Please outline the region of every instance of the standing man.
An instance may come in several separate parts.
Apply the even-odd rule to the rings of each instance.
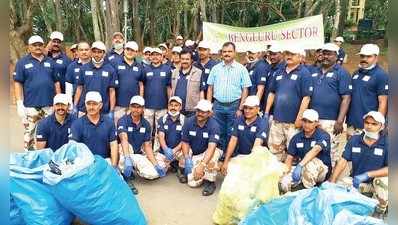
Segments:
[[[314,63],[312,64],[307,64],[307,68],[311,74],[312,76],[314,73],[318,73],[319,68],[323,67],[322,66],[323,58],[322,52],[322,48],[319,48],[318,50],[317,48],[314,54]]]
[[[342,157],[337,164],[330,179],[331,182],[338,182],[350,186],[352,185],[362,193],[372,193],[374,198],[378,199],[379,203],[376,209],[376,213],[385,214],[388,204],[388,154],[389,148],[387,135],[383,132],[385,125],[385,117],[379,112],[375,111],[371,111],[363,116],[364,124],[364,129],[361,134],[352,136],[349,140],[346,146]],[[337,180],[342,172],[347,166],[349,161],[352,162],[352,177],[345,177],[339,181]]]
[[[220,147],[224,152],[226,150],[227,144],[231,135],[233,123],[236,117],[241,116],[243,108],[243,103],[248,95],[248,88],[252,85],[251,83],[249,74],[246,68],[241,64],[235,61],[236,50],[234,42],[225,42],[222,47],[222,51],[223,61],[215,66],[211,71],[207,82],[208,86],[207,98],[210,102],[214,99],[214,116],[220,127],[220,134],[221,138]],[[220,159],[223,161],[224,157]]]
[[[169,49],[166,43],[162,43],[158,46],[159,48],[162,52],[162,57],[163,55],[162,62],[164,64],[166,64],[171,67],[172,66],[172,62],[168,59],[168,51]]]
[[[70,104],[70,100],[66,94],[58,94],[54,97],[53,104],[53,109],[54,113],[43,119],[38,122],[37,130],[36,135],[36,149],[52,148],[53,152],[68,142],[72,124],[76,118],[74,115],[68,113],[68,109]]]
[[[78,54],[77,50],[78,48],[78,44],[73,44],[72,46],[71,44],[70,50],[72,53],[72,61],[74,61],[78,60]]]
[[[71,134],[70,139],[79,142],[84,143],[90,149],[93,154],[97,154],[105,159],[118,171],[118,166],[119,158],[115,124],[111,119],[101,114],[101,109],[103,106],[101,94],[95,91],[88,91],[85,97],[85,106],[87,110],[87,114],[74,121],[71,128]]]
[[[343,125],[347,114],[351,99],[351,91],[352,87],[351,82],[351,77],[348,72],[341,65],[337,63],[338,46],[332,43],[328,43],[323,46],[322,51],[323,58],[322,62],[322,66],[317,72],[312,74],[314,88],[310,104],[310,108],[316,110],[319,115],[320,120],[319,121],[321,128],[328,132],[331,138],[331,149],[332,165],[334,166],[341,156],[343,147],[346,141],[342,134],[344,129]]]
[[[74,111],[76,114],[78,109],[80,115],[86,111],[85,106],[85,102],[84,98],[87,92],[94,91],[101,93],[103,107],[102,105],[101,109],[101,113],[107,114],[113,121],[115,104],[116,104],[115,89],[118,84],[117,76],[114,69],[110,63],[106,63],[104,60],[106,48],[104,43],[100,41],[97,41],[93,43],[91,48],[92,58],[91,62],[86,64],[82,66],[80,70],[80,74],[76,91],[74,102],[75,106]]]
[[[227,172],[228,165],[231,159],[235,155],[246,155],[251,153],[253,147],[258,146],[262,146],[266,141],[268,130],[268,123],[258,115],[260,111],[260,101],[258,97],[254,95],[247,97],[243,105],[244,107],[244,114],[237,119],[234,123],[232,134],[227,149],[224,162],[221,168],[221,173],[225,176]]]
[[[53,104],[53,98],[55,94],[61,93],[60,83],[59,83],[57,74],[56,74],[53,60],[43,54],[44,50],[44,41],[39,35],[33,35],[28,39],[29,49],[29,54],[20,59],[16,64],[14,75],[14,80],[15,94],[17,106],[17,113],[21,118],[24,125],[24,150],[34,150],[34,138],[37,122],[41,119],[52,113],[51,105]]]
[[[263,98],[263,94],[264,94],[267,77],[270,65],[263,58],[260,50],[254,48],[246,52],[246,55],[248,62],[246,65],[246,67],[248,70],[252,84],[252,85],[249,89],[249,95],[256,95],[260,100],[263,104],[265,104],[265,100]]]
[[[352,80],[352,98],[347,117],[347,122],[348,126],[347,133],[350,137],[355,134],[360,134],[363,128],[363,121],[362,119],[365,114],[370,111],[378,111],[385,115],[386,115],[388,107],[388,93],[389,87],[388,83],[389,78],[385,71],[377,64],[379,52],[379,47],[374,44],[365,44],[361,49],[359,53],[360,59],[359,69],[353,73]]]
[[[220,139],[218,124],[211,116],[212,105],[210,101],[202,99],[195,108],[197,110],[196,115],[188,119],[183,126],[182,137],[182,148],[183,156],[179,160],[181,164],[184,164],[185,172],[187,176],[188,184],[191,187],[197,187],[203,184],[204,186],[202,193],[203,196],[208,196],[214,193],[216,187],[215,182],[217,174],[217,162],[222,152],[216,147]]]
[[[115,119],[115,123],[124,115],[128,112],[129,104],[132,97],[137,95],[144,96],[143,73],[143,69],[142,65],[138,63],[135,59],[138,53],[138,47],[137,43],[133,41],[130,41],[125,44],[123,59],[120,63],[116,65],[116,73],[118,78],[119,84],[116,89],[116,96]]]
[[[219,61],[213,60],[210,56],[210,51],[211,51],[209,43],[205,41],[201,41],[198,46],[199,61],[194,61],[194,66],[202,70],[202,84],[203,90],[201,90],[202,94],[205,98],[207,95],[207,82],[210,72],[215,65],[219,63]]]
[[[144,67],[150,65],[151,63],[151,56],[152,48],[150,47],[145,47],[143,51],[143,57],[142,64]]]
[[[180,54],[181,62],[181,68],[173,70],[172,77],[172,95],[177,96],[182,99],[182,114],[188,117],[195,115],[195,107],[199,101],[205,97],[201,94],[201,90],[203,89],[201,81],[202,79],[202,70],[201,70],[194,66],[192,66],[193,61],[192,58],[192,51],[182,50]]]
[[[171,59],[171,63],[172,63],[171,67],[174,71],[174,69],[178,69],[179,71],[181,63],[180,53],[182,50],[182,48],[178,46],[176,46],[172,48],[171,55],[172,56]]]
[[[116,68],[115,66],[123,60],[124,44],[124,35],[120,32],[114,32],[112,36],[112,44],[113,48],[106,54],[106,59],[104,59],[110,63],[110,64]]]
[[[71,99],[74,99],[74,96],[76,91],[77,85],[80,75],[80,70],[82,66],[90,62],[91,60],[91,54],[90,45],[86,42],[80,42],[77,47],[78,60],[73,61],[67,68],[66,73],[65,92],[67,96]]]
[[[265,110],[265,114],[269,113],[272,106],[274,106],[273,120],[271,121],[270,133],[268,141],[268,146],[271,152],[276,155],[281,162],[284,162],[286,158],[286,150],[291,138],[296,134],[301,126],[302,115],[305,109],[307,109],[310,101],[310,97],[313,90],[311,77],[304,65],[300,64],[302,49],[296,46],[293,46],[284,52],[286,61],[286,65],[283,69],[276,72],[272,80]]]
[[[336,37],[334,41],[335,43],[339,48],[338,52],[338,56],[337,63],[341,65],[344,63],[344,60],[346,56],[346,54],[343,48],[342,47],[342,43],[343,45],[344,41],[343,37],[339,36],[340,37]]]
[[[64,38],[62,33],[57,31],[55,31],[51,33],[50,37],[50,41],[48,44],[47,48],[48,52],[48,56],[53,59],[54,63],[54,69],[58,77],[61,87],[61,92],[65,94],[65,76],[67,68],[71,61],[65,53],[61,49]]]

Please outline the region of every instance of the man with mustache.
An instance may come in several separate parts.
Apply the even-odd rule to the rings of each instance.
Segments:
[[[331,182],[336,182],[359,189],[361,193],[373,194],[374,198],[378,199],[379,203],[376,208],[375,213],[379,215],[385,214],[388,204],[388,152],[389,150],[387,134],[384,133],[385,123],[385,119],[382,113],[375,111],[371,111],[364,115],[363,119],[364,128],[361,134],[352,136],[347,143],[342,157],[337,164],[330,179]],[[342,172],[347,166],[348,162],[352,162],[352,177],[343,177],[342,179],[338,180]]]
[[[151,63],[151,56],[152,48],[150,47],[145,47],[143,51],[143,53],[142,58],[143,56],[142,62],[142,66],[144,66],[145,67],[150,65]]]
[[[182,111],[181,113],[187,117],[189,117],[195,114],[195,107],[199,101],[199,100],[204,98],[204,95],[201,96],[201,90],[203,90],[202,83],[202,70],[201,70],[194,66],[192,66],[193,61],[192,56],[192,52],[187,50],[180,51],[181,65],[180,69],[173,70],[172,75],[172,95],[177,96],[182,99]]]
[[[106,55],[105,60],[110,63],[110,64],[116,68],[117,64],[123,61],[124,43],[124,35],[120,32],[114,32],[112,36],[112,48]]]
[[[182,50],[183,49],[179,46],[174,46],[171,51],[171,63],[172,63],[171,67],[173,70],[176,69],[180,69],[181,63],[180,53]]]
[[[36,134],[36,149],[52,148],[53,152],[68,142],[70,133],[70,129],[72,124],[76,118],[73,114],[69,114],[68,110],[70,103],[68,96],[65,94],[58,94],[54,97],[53,104],[53,109],[54,113],[43,119],[38,123]]]
[[[44,55],[44,41],[39,35],[33,35],[28,40],[29,48],[28,46],[29,53],[25,56],[17,61],[14,74],[14,80],[15,94],[17,106],[17,114],[21,117],[24,127],[24,150],[34,150],[35,142],[34,136],[37,124],[38,121],[52,113],[53,98],[55,94],[61,93],[60,83],[54,68],[55,67],[54,62],[51,58]]]
[[[274,106],[273,120],[272,120],[268,142],[268,146],[271,152],[276,155],[281,162],[284,162],[286,158],[286,150],[291,138],[298,132],[302,122],[302,115],[305,109],[307,109],[309,104],[313,89],[310,72],[301,64],[301,56],[304,50],[298,46],[292,46],[284,52],[286,62],[286,66],[282,69],[276,72],[270,84],[270,93],[267,100],[265,111],[266,116],[270,111],[271,107]]]
[[[48,54],[49,57],[52,58],[55,63],[54,65],[54,69],[57,74],[61,87],[61,92],[65,94],[65,83],[66,79],[65,77],[68,65],[72,62],[71,61],[65,53],[61,49],[63,41],[64,38],[62,33],[57,31],[55,31],[51,33],[50,37],[50,41],[47,46]]]
[[[389,79],[386,73],[378,64],[379,47],[374,44],[365,44],[361,49],[359,53],[360,59],[359,69],[353,73],[352,80],[352,98],[347,116],[347,126],[348,124],[347,134],[350,136],[361,133],[363,128],[363,123],[362,118],[368,111],[379,111],[385,116],[387,112],[388,106]]]
[[[348,109],[350,104],[352,87],[351,82],[351,77],[348,72],[341,65],[337,63],[338,46],[332,43],[327,43],[322,48],[322,52],[323,58],[321,67],[311,75],[313,79],[313,92],[310,104],[310,107],[318,112],[319,116],[319,123],[321,128],[328,132],[331,138],[331,147],[332,165],[334,166],[339,158],[341,157],[343,145],[346,141],[343,134],[344,127],[343,126]]]

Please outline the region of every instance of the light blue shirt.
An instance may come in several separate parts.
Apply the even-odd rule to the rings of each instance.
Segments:
[[[241,98],[242,89],[250,87],[252,85],[249,74],[246,68],[241,64],[235,61],[232,62],[232,64],[226,65],[224,61],[214,66],[210,72],[207,82],[207,84],[213,86],[213,97],[219,101],[223,103],[232,102]]]

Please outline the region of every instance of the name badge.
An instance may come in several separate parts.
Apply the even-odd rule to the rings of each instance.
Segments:
[[[281,80],[282,79],[282,75],[280,75],[276,77],[276,80]]]
[[[210,70],[206,68],[205,71],[206,75],[207,74],[211,71]]]
[[[352,90],[352,85],[350,85],[348,86],[349,90]]]
[[[127,68],[123,65],[119,65],[118,68],[120,70],[125,70]]]
[[[153,76],[153,72],[149,72],[145,74],[148,76]]]
[[[319,75],[317,73],[313,73],[312,76],[313,77],[317,77]]]
[[[80,68],[75,68],[74,71],[76,73],[80,72]]]
[[[116,129],[120,130],[123,129],[123,126],[120,126]]]
[[[109,73],[110,72],[104,71],[102,73],[103,78],[104,77],[108,77]]]
[[[254,71],[253,70],[248,73],[251,75],[252,75]]]
[[[209,136],[207,132],[203,132],[203,138],[208,138]]]
[[[355,153],[360,153],[361,152],[361,148],[359,147],[352,147],[352,152]]]
[[[365,76],[361,79],[366,82],[370,80],[370,76]]]
[[[215,134],[214,137],[215,139],[219,140],[219,135]]]
[[[85,71],[85,75],[93,75],[93,71]]]
[[[48,62],[44,62],[44,67],[51,67],[51,64]]]
[[[265,132],[262,132],[261,135],[262,137],[266,138],[266,136],[267,136]]]
[[[43,136],[41,135],[36,135],[36,138],[43,138]]]
[[[160,76],[163,77],[167,76],[166,75],[166,72],[160,72]]]
[[[68,134],[72,133],[71,132],[71,129],[69,127],[68,129]]]
[[[311,141],[310,146],[313,147],[314,147],[316,142],[315,141]]]
[[[313,92],[311,91],[313,91],[313,87],[311,85],[309,88],[309,91]]]
[[[141,127],[139,131],[141,133],[145,133],[146,129],[145,127]]]
[[[116,57],[112,55],[113,56],[108,57],[108,60],[111,60]]]
[[[57,62],[55,63],[59,64],[63,64],[63,60],[59,59],[55,61]]]
[[[182,126],[181,125],[177,125],[176,128],[177,131],[181,131],[182,130]]]
[[[168,130],[168,125],[164,125],[164,129]]]
[[[128,127],[128,132],[132,132],[133,131],[133,127]]]
[[[32,68],[33,66],[33,64],[31,63],[27,64],[25,64],[24,68],[25,66],[25,70],[26,69]]]
[[[115,84],[118,85],[119,83],[119,81],[117,80],[115,80]]]
[[[333,77],[334,73],[329,72],[329,73],[326,74],[326,77]]]
[[[382,156],[383,154],[383,149],[379,148],[375,148],[374,151],[374,155]]]
[[[385,85],[385,90],[388,90],[389,88],[389,86],[387,85]]]
[[[359,75],[357,74],[353,76],[353,79],[358,79]]]
[[[261,80],[262,81],[266,81],[266,77],[261,77],[260,81]]]
[[[196,131],[189,131],[189,135],[192,136],[196,136]]]
[[[296,74],[292,74],[291,76],[291,80],[297,80],[297,75]]]
[[[327,147],[327,143],[324,139],[322,142],[322,144],[326,147]]]
[[[304,143],[296,143],[296,147],[299,148],[303,148],[304,147]]]
[[[251,127],[250,131],[252,132],[256,132],[256,126],[252,126],[254,127]]]
[[[138,71],[138,67],[133,67],[133,71]]]
[[[238,125],[238,130],[244,130],[244,126],[242,125]]]

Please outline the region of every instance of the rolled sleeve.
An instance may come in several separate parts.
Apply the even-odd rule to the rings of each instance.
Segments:
[[[231,129],[232,133],[230,134],[233,136],[238,137],[238,128],[239,122],[236,120],[235,120],[232,128]]]
[[[302,97],[309,96],[311,96],[313,91],[313,80],[311,76],[307,70],[306,72],[302,73],[301,86],[300,84],[301,89],[301,93]]]
[[[319,138],[316,140],[316,144],[314,144],[320,146],[322,151],[329,151],[330,153],[330,137],[328,137],[324,136],[324,137]]]
[[[258,128],[256,135],[256,138],[262,139],[264,143],[266,141],[267,135],[267,131],[268,129],[267,124],[262,118],[261,121],[258,126],[259,130]]]
[[[294,136],[291,141],[289,143],[287,151],[288,154],[295,157],[296,155],[297,157],[297,148],[296,146],[297,140]]]
[[[384,74],[381,74],[384,76],[380,76],[380,80],[377,81],[377,95],[388,95],[388,89],[389,91],[388,82],[388,76]]]
[[[217,125],[213,125],[210,130],[209,135],[209,143],[211,142],[217,144],[219,142],[220,136],[220,131]]]
[[[144,140],[146,142],[151,140],[151,133],[152,135],[151,126],[150,128],[149,124],[147,124],[143,127],[145,127],[145,131]]]
[[[339,81],[339,94],[342,95],[351,95],[352,90],[351,79],[351,78],[348,72],[344,70],[340,72]]]
[[[354,138],[351,138],[347,143],[345,146],[344,151],[342,155],[342,157],[348,161],[352,161],[352,139]]]
[[[115,126],[113,122],[112,121],[111,126],[109,130],[108,141],[111,142],[115,141],[117,138],[117,134]]]
[[[119,119],[119,120],[117,124],[117,133],[119,134],[123,133],[127,133],[127,126],[124,118],[123,118]]]
[[[48,128],[47,130],[45,124],[43,120],[42,120],[38,123],[37,127],[36,136],[37,141],[47,141],[48,139]]]
[[[81,136],[82,132],[81,134],[82,129],[80,125],[81,121],[79,118],[78,120],[74,121],[71,126],[71,135],[69,137],[70,140],[73,140],[77,142],[81,142],[82,140],[81,141]]]
[[[15,68],[14,77],[13,76],[14,81],[21,82],[19,83],[24,83],[25,79],[26,79],[24,71],[24,68],[23,61],[18,61]]]

